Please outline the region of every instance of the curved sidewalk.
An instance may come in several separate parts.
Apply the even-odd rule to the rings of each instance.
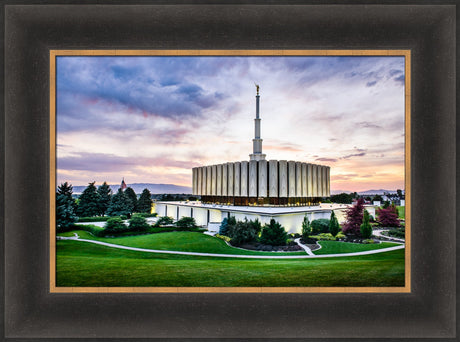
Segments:
[[[254,255],[244,255],[222,254],[209,253],[187,252],[164,250],[159,250],[131,247],[113,244],[94,240],[80,239],[78,235],[75,232],[75,237],[59,237],[60,240],[70,240],[86,242],[105,246],[115,248],[136,251],[154,253],[184,255],[212,257],[235,258],[264,259],[303,259],[318,258],[339,257],[343,257],[363,255],[373,254],[387,252],[400,249],[405,249],[404,245],[362,252],[337,254],[317,255],[304,255],[288,256],[284,255],[280,256]]]

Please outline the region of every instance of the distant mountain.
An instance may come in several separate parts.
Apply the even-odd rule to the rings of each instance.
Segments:
[[[136,194],[140,194],[146,188],[153,194],[192,194],[192,188],[190,187],[174,185],[175,184],[163,184],[141,183],[134,183],[132,184],[127,184],[127,186],[132,188]],[[87,186],[73,186],[73,194],[81,194]],[[109,185],[114,193],[117,192],[121,185],[117,184],[118,185]]]
[[[377,190],[371,190],[361,191],[357,192],[358,194],[363,196],[370,195],[384,195],[384,193],[396,193],[396,191],[395,190],[391,190],[379,189]],[[352,193],[352,191],[340,190],[331,190],[331,195],[334,195],[342,193]]]

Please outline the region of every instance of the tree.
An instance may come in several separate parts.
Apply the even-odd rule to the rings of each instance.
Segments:
[[[397,208],[393,205],[388,206],[390,207],[385,208],[377,209],[377,213],[378,217],[377,222],[378,222],[380,226],[387,227],[400,227],[400,222],[398,218]]]
[[[362,223],[363,219],[364,202],[361,198],[357,200],[356,205],[354,205],[346,211],[346,221],[341,228],[345,235],[352,236],[360,236],[360,227]]]
[[[57,190],[56,197],[56,225],[57,231],[63,231],[71,227],[78,219],[74,211],[74,205],[75,203],[72,197],[73,187],[66,182],[60,185]]]
[[[152,204],[153,202],[151,198],[151,194],[149,190],[147,189],[148,188],[144,189],[138,201],[137,202],[137,206],[136,211],[142,213],[151,213],[152,208]]]
[[[337,218],[333,210],[332,209],[329,223],[329,230],[330,234],[334,237],[336,237],[340,230],[340,226],[338,222]]]
[[[256,231],[252,228],[247,219],[244,221],[237,221],[236,224],[228,227],[228,235],[231,239],[231,244],[237,246],[245,243],[254,242],[257,237]]]
[[[104,216],[110,204],[112,196],[112,191],[109,185],[105,182],[100,186],[98,187],[97,192],[99,196],[98,207],[99,211],[99,215]]]
[[[129,212],[132,213],[134,212],[137,206],[137,196],[133,189],[131,187],[127,187],[124,192],[128,200],[127,202],[128,204]]]
[[[311,225],[309,220],[307,214],[305,214],[302,224],[302,238],[305,240],[307,240],[312,231]]]
[[[333,195],[332,194],[330,198],[333,203],[350,204],[351,204],[353,199],[353,195],[351,194],[345,193],[341,193],[339,194]]]
[[[145,218],[138,214],[134,214],[128,222],[130,222],[129,223],[128,227],[130,231],[137,231],[142,232],[147,230],[150,226],[147,222]]]
[[[125,194],[122,190],[123,189],[119,188],[116,194],[113,195],[112,198],[111,202],[107,210],[107,215],[112,216],[130,215],[130,209],[128,204],[128,200]]]
[[[194,218],[184,216],[176,222],[176,226],[182,230],[187,230],[196,228],[196,222]]]
[[[129,230],[128,229],[128,228],[124,223],[122,219],[118,217],[114,217],[109,219],[108,219],[105,225],[104,226],[104,233],[108,233],[115,234]]]
[[[363,218],[363,222],[360,227],[360,231],[361,235],[364,239],[369,239],[372,235],[372,227],[370,223],[369,222],[369,212],[366,210],[364,210]]]
[[[224,218],[219,229],[219,234],[221,235],[228,236],[229,232],[229,228],[234,226],[235,224],[236,226],[236,220],[234,216],[232,216],[228,218]]]
[[[95,182],[91,182],[85,189],[79,198],[79,202],[78,206],[76,210],[76,214],[80,217],[90,217],[97,216],[99,213],[98,202],[99,204],[99,195],[95,186]]]
[[[276,246],[286,245],[287,233],[282,225],[278,222],[271,218],[269,225],[265,224],[262,230],[262,233],[260,239],[260,243]]]
[[[401,189],[397,189],[397,195],[399,199],[399,200],[403,200],[405,198],[404,194],[403,194]]]
[[[375,195],[372,200],[374,201],[378,201],[383,202],[383,199],[381,195]]]

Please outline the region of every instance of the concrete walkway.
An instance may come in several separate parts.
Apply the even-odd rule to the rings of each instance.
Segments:
[[[403,243],[405,243],[405,240],[403,239],[387,236],[382,234],[382,232],[387,231],[389,230],[387,229],[374,229],[373,231],[373,235],[380,238],[384,238],[388,241],[398,242]]]
[[[71,240],[91,243],[119,249],[153,253],[199,256],[210,257],[237,258],[262,259],[294,259],[317,258],[339,257],[343,257],[374,254],[386,252],[405,248],[404,245],[369,251],[352,253],[317,255],[300,255],[290,256],[282,255],[280,256],[250,255],[217,254],[213,253],[185,252],[178,251],[160,250],[148,249],[124,246],[94,240],[80,239],[78,235],[74,233],[75,237],[57,237],[58,240]]]
[[[303,248],[308,255],[313,256],[314,256],[314,254],[309,247],[305,245],[300,242],[300,238],[298,238],[294,240],[299,246]]]

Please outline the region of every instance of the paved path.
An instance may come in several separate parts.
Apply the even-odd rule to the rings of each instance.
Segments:
[[[222,254],[207,253],[174,251],[164,250],[159,250],[131,247],[113,244],[94,240],[80,239],[78,235],[74,233],[75,237],[56,237],[61,240],[71,240],[85,242],[121,249],[153,253],[200,256],[211,257],[238,258],[263,259],[293,259],[316,258],[342,257],[373,254],[386,252],[405,248],[404,245],[369,251],[352,253],[333,254],[321,255],[301,255],[291,256],[281,255],[277,256],[255,255],[244,255]]]
[[[308,255],[313,256],[314,254],[309,247],[305,245],[300,242],[300,238],[298,238],[294,240],[299,246],[303,248]]]
[[[392,237],[385,235],[381,234],[383,233],[381,232],[388,231],[388,229],[374,229],[373,231],[373,235],[378,236],[376,237],[381,237],[385,238],[389,241],[391,241],[403,243],[406,241],[403,239]]]

